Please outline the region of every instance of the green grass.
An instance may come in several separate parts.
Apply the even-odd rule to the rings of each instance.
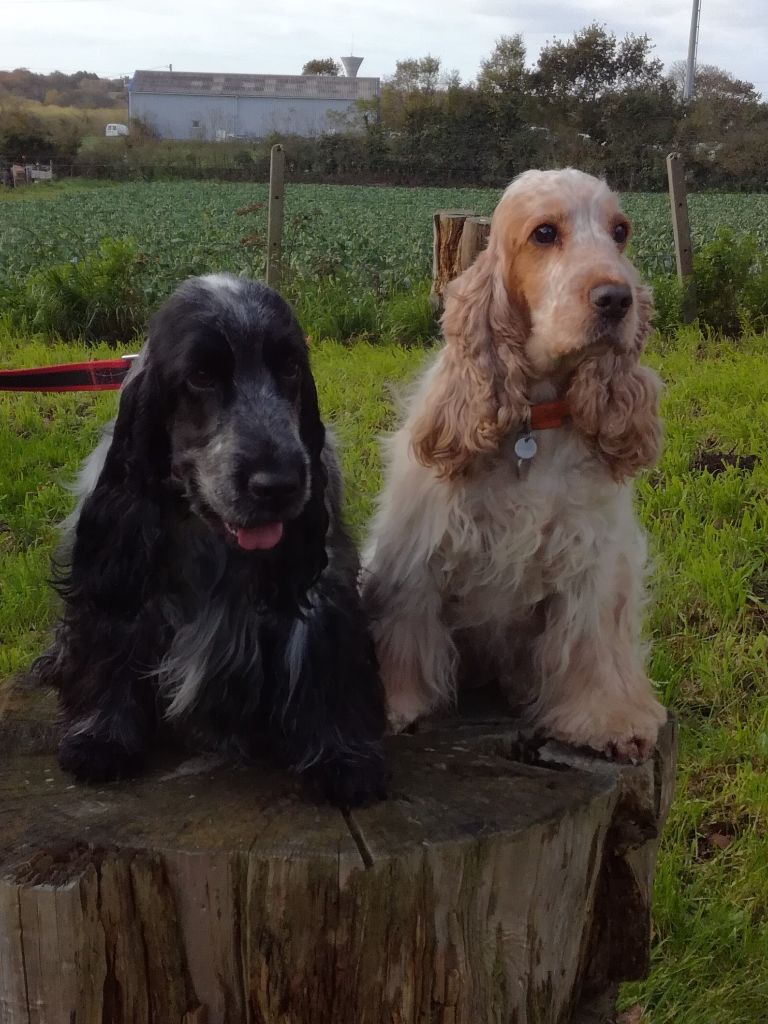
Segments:
[[[688,331],[652,345],[650,359],[665,378],[666,449],[661,465],[638,482],[638,508],[650,535],[655,565],[648,625],[652,641],[652,673],[681,722],[680,767],[676,798],[662,839],[655,898],[655,941],[651,979],[623,989],[624,1005],[641,1005],[652,1024],[760,1024],[768,1019],[768,566],[768,337],[755,336],[728,343]],[[116,409],[115,395],[0,396],[0,578],[4,583],[0,614],[0,679],[25,666],[42,644],[52,611],[45,575],[56,524],[72,503],[63,486],[97,436],[99,424]],[[380,480],[376,436],[393,423],[392,391],[409,380],[425,358],[423,350],[361,343],[350,345],[312,339],[312,355],[323,408],[341,442],[347,488],[347,515],[358,537],[362,536]],[[43,339],[16,340],[0,325],[0,358],[6,366],[81,358],[81,347],[53,346]],[[758,456],[751,473],[731,468],[716,476],[692,468],[692,461],[708,447]]]
[[[119,187],[113,182],[83,179],[83,177],[50,181],[38,181],[26,186],[20,186],[13,189],[0,188],[0,204],[35,203],[40,201],[57,200],[74,192],[91,191],[96,189],[115,188]]]
[[[653,974],[648,982],[626,988],[624,1001],[648,1006],[653,1024],[757,1024],[768,1019],[768,661],[768,503],[768,336],[731,341],[707,340],[689,330],[650,356],[668,384],[664,404],[667,443],[660,468],[639,481],[638,507],[651,538],[656,568],[649,624],[652,640],[651,676],[661,680],[664,701],[679,714],[682,727],[676,800],[663,836],[654,905],[656,939]],[[691,469],[691,461],[707,448],[758,456],[751,474],[731,468],[717,476]],[[723,835],[724,850],[708,834]]]

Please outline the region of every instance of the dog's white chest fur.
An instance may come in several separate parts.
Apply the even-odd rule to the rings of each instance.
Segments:
[[[437,484],[448,488],[448,525],[433,561],[441,591],[452,596],[446,613],[453,628],[472,628],[501,617],[506,621],[524,619],[543,598],[568,587],[569,582],[598,561],[606,539],[622,516],[632,512],[628,489],[619,486],[595,466],[583,444],[566,429],[537,434],[538,450],[522,474],[518,474],[512,438],[490,470],[457,484]]]

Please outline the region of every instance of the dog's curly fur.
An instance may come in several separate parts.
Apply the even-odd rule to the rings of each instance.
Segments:
[[[382,794],[384,773],[380,740],[385,728],[384,701],[373,647],[357,591],[358,558],[340,520],[341,487],[337,463],[321,419],[303,335],[287,303],[264,285],[225,275],[211,275],[185,282],[152,320],[147,343],[121,394],[118,418],[83,469],[80,504],[68,525],[68,556],[58,583],[64,610],[52,647],[36,664],[36,675],[59,690],[65,722],[59,762],[79,779],[95,781],[130,776],[141,770],[152,737],[168,726],[195,741],[233,746],[246,754],[269,752],[293,766],[332,802],[348,806]]]
[[[445,346],[410,398],[405,426],[387,443],[387,474],[365,561],[364,599],[372,616],[392,724],[396,729],[455,698],[459,679],[494,677],[527,709],[531,719],[554,737],[634,760],[646,756],[666,715],[655,699],[644,670],[640,633],[645,545],[632,510],[631,477],[654,462],[659,451],[658,379],[637,361],[649,330],[652,298],[623,252],[630,227],[609,187],[593,177],[570,170],[524,173],[510,185],[494,214],[488,247],[470,268],[449,286],[443,320]],[[562,428],[536,432],[538,454],[519,472],[513,446],[529,420],[531,403],[566,397],[571,417]]]

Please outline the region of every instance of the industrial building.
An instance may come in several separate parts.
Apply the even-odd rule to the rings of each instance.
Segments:
[[[139,118],[161,138],[184,140],[201,139],[214,141],[232,138],[260,139],[275,133],[313,137],[336,130],[343,116],[355,112],[358,100],[379,101],[380,79],[356,77],[361,58],[342,58],[346,76],[308,75],[220,74],[167,71],[136,70],[128,86],[130,118]]]

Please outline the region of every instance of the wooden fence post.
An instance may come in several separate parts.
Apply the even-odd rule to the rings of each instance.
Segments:
[[[691,323],[696,317],[696,302],[695,283],[693,277],[693,251],[691,239],[683,159],[679,153],[670,153],[667,158],[667,169],[676,258],[677,274],[683,289],[683,318],[685,323]]]
[[[285,152],[279,143],[271,148],[267,241],[266,283],[269,287],[279,290],[281,279],[282,241],[283,227]]]

